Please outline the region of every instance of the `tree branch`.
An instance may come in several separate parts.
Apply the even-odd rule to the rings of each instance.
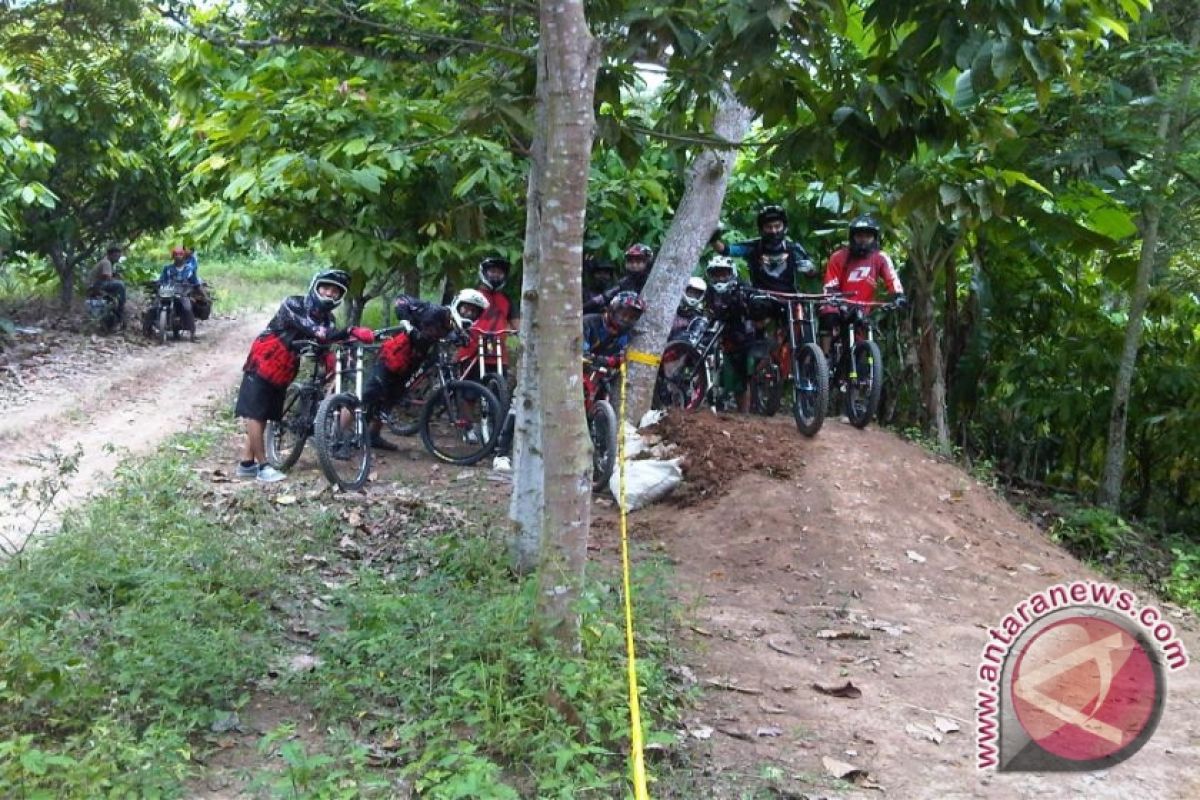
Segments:
[[[500,44],[422,31],[407,27],[378,22],[347,12],[323,2],[322,7],[334,16],[364,27],[395,34],[395,35],[436,42],[459,45],[475,49],[487,49],[502,52],[530,60],[533,56],[528,52]]]

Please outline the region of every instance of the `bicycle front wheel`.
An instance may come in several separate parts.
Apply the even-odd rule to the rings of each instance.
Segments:
[[[433,391],[435,382],[430,371],[423,371],[408,388],[400,399],[380,415],[382,419],[392,433],[399,436],[410,436],[419,432],[421,416],[427,401]]]
[[[603,400],[599,400],[594,403],[592,411],[588,419],[588,426],[593,448],[593,491],[600,490],[607,486],[616,466],[619,430],[617,416],[611,404]]]
[[[882,357],[878,346],[873,340],[856,343],[852,354],[854,374],[847,380],[846,413],[851,424],[858,428],[864,428],[877,413],[882,387]]]
[[[349,392],[326,397],[319,407],[314,424],[314,442],[322,471],[329,482],[342,490],[357,490],[366,483],[371,463],[371,449],[367,423],[359,398]]]
[[[424,405],[420,422],[420,435],[425,448],[438,459],[453,464],[463,466],[475,464],[492,450],[504,421],[500,402],[492,392],[483,385],[470,381],[451,381],[444,386],[435,388]]]
[[[284,409],[280,420],[267,422],[265,428],[265,454],[270,465],[276,469],[285,471],[294,465],[299,458],[312,431],[312,422],[315,397],[305,385],[292,383],[286,390]]]
[[[799,431],[804,435],[810,437],[815,436],[823,424],[828,401],[829,383],[828,365],[823,353],[815,343],[805,343],[795,354],[793,369],[793,415]]]

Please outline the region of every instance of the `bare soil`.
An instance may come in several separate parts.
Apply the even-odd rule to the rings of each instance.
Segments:
[[[681,613],[679,674],[693,678],[704,689],[672,754],[651,756],[650,773],[673,771],[667,786],[690,779],[692,790],[677,789],[669,796],[726,798],[755,796],[945,798],[1200,798],[1200,779],[1193,767],[1200,755],[1200,677],[1194,667],[1170,675],[1168,703],[1156,734],[1140,753],[1107,772],[1045,775],[980,773],[975,766],[974,708],[977,670],[987,634],[1016,604],[1050,584],[1099,576],[1056,546],[1001,498],[956,467],[883,430],[857,430],[831,419],[815,439],[803,439],[787,417],[768,419],[702,414],[669,417],[657,431],[683,451],[686,483],[664,502],[631,515],[631,534],[640,552],[659,550],[673,562]],[[171,435],[208,420],[212,405],[228,401],[248,343],[263,319],[214,319],[201,328],[201,340],[150,347],[131,334],[111,339],[59,336],[41,360],[27,358],[0,376],[0,469],[6,477],[36,478],[53,446],[82,447],[80,467],[60,501],[63,505],[102,487],[120,452],[146,452]],[[193,785],[197,798],[246,797],[242,776],[268,758],[255,749],[263,731],[294,721],[302,738],[317,735],[305,709],[256,699],[240,729],[216,736],[205,778]],[[419,492],[489,494],[502,508],[510,487],[483,468],[439,468],[411,438],[398,453],[378,453],[371,493],[420,476]],[[611,501],[599,497],[594,508],[593,555],[616,563],[617,518]],[[307,452],[288,481],[262,491],[295,494],[320,492],[324,482]],[[1194,616],[1160,604],[1192,654],[1200,652]],[[870,775],[857,785],[832,780],[822,762],[827,756],[851,764]],[[201,467],[215,483],[228,483],[236,441]],[[908,731],[911,726],[933,727],[939,717],[960,726],[937,743]],[[850,681],[861,696],[829,696],[812,685],[842,686]],[[824,630],[854,638],[821,638]]]

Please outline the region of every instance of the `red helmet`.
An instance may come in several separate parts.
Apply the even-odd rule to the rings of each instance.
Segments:
[[[617,330],[624,331],[631,330],[640,319],[646,308],[645,302],[633,291],[623,291],[615,295],[609,303],[606,312],[606,320],[611,327]]]
[[[625,259],[629,260],[630,258],[643,259],[648,262],[652,260],[655,252],[648,246],[640,242],[629,247],[625,253]]]
[[[176,246],[171,250],[171,254],[172,258],[177,257],[187,257],[188,251],[185,247],[181,246]]]

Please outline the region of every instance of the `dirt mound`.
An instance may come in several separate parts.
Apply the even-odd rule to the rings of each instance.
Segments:
[[[736,477],[748,473],[757,473],[767,477],[788,480],[797,474],[804,462],[798,458],[798,451],[804,448],[804,442],[796,431],[781,427],[779,419],[739,416],[702,411],[688,412],[675,409],[650,430],[679,447],[686,457],[683,462],[684,484],[674,491],[666,502],[677,507],[688,506],[725,495]]]

